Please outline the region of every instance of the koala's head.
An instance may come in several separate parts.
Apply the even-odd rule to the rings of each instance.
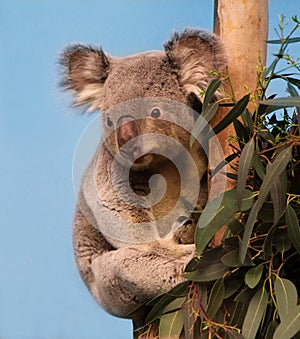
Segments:
[[[225,61],[222,45],[217,37],[204,31],[188,29],[181,33],[175,33],[164,46],[164,51],[151,51],[120,58],[108,55],[100,48],[94,48],[89,46],[75,45],[66,49],[62,56],[61,63],[64,69],[62,85],[65,89],[73,91],[75,95],[74,106],[84,106],[89,107],[89,112],[100,108],[103,134],[106,139],[105,144],[114,155],[122,148],[124,158],[139,158],[139,155],[150,154],[141,158],[136,162],[137,166],[147,163],[153,159],[156,150],[162,147],[161,141],[141,141],[137,136],[152,133],[168,135],[178,139],[181,144],[188,145],[189,135],[179,128],[181,121],[188,125],[193,125],[195,118],[194,110],[201,114],[201,101],[199,97],[200,91],[206,89],[211,79],[209,70],[219,70],[224,67]],[[168,104],[171,102],[177,102],[192,108],[192,110],[183,110]],[[128,141],[132,141],[128,147],[123,147]],[[175,121],[172,127],[170,121]]]

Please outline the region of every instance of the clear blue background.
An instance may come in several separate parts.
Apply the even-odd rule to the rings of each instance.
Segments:
[[[213,16],[213,1],[185,0],[113,0],[109,1],[83,0],[0,0],[0,42],[1,46],[0,65],[0,210],[0,335],[1,339],[125,339],[131,337],[131,321],[115,318],[105,313],[94,301],[82,283],[76,269],[72,251],[71,226],[75,200],[72,184],[72,158],[76,144],[90,117],[74,115],[69,107],[70,101],[57,89],[58,75],[57,59],[60,51],[71,42],[82,42],[102,45],[108,53],[120,56],[149,49],[159,49],[174,29],[182,29],[188,26],[196,26],[212,30]],[[275,38],[273,28],[278,24],[278,14],[284,13],[288,17],[299,13],[299,0],[270,0],[270,37]]]

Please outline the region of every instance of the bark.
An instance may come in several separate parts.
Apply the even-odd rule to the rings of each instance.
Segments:
[[[263,66],[266,62],[266,42],[268,34],[268,0],[215,0],[214,28],[214,32],[220,36],[225,46],[228,57],[228,69],[233,89],[237,100],[243,97],[245,94],[250,93],[256,88],[257,76],[257,69],[260,59]],[[231,125],[219,134],[218,137],[223,149],[225,157],[233,152],[227,140],[230,136],[235,135],[233,126]],[[211,125],[214,126],[225,117],[229,110],[228,108],[221,108]],[[222,228],[216,235],[213,241],[213,245],[220,244],[225,228]],[[234,187],[236,182],[227,178],[226,185],[226,189],[230,189]],[[225,86],[225,92],[230,93],[228,82]],[[227,171],[233,172],[227,165]],[[213,149],[211,153],[213,156]]]

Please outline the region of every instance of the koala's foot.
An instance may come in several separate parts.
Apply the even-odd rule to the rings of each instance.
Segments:
[[[173,238],[176,243],[179,244],[193,244],[194,242],[194,236],[196,224],[195,220],[188,218],[184,216],[180,216],[175,223],[174,223],[172,228],[176,229],[175,233],[173,234]]]

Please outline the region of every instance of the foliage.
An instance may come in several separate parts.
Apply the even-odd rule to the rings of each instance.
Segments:
[[[279,44],[279,50],[270,66],[260,68],[256,90],[236,102],[233,93],[230,95],[233,103],[227,118],[214,128],[215,134],[233,122],[237,136],[229,141],[238,143],[239,147],[235,147],[233,155],[220,164],[216,170],[220,171],[226,163],[230,163],[233,171],[227,175],[237,180],[236,187],[208,203],[198,221],[195,238],[197,256],[187,266],[185,276],[188,280],[149,304],[153,306],[148,315],[147,322],[158,328],[157,334],[161,338],[210,338],[300,338],[300,305],[298,305],[300,289],[300,121],[297,114],[300,106],[300,75],[299,60],[294,60],[288,53],[288,46],[293,43],[298,43],[300,38],[292,36],[300,25],[296,17],[291,18],[295,25],[285,38],[284,33],[287,21],[281,16],[279,27],[279,40],[267,41],[271,44]],[[210,99],[221,84],[219,80],[214,80],[206,92],[203,108],[203,116],[209,121],[222,103],[211,103]],[[267,92],[273,80],[282,80],[289,96],[279,99],[275,94],[267,96]],[[210,248],[210,242],[214,235],[224,224],[228,227],[221,246]],[[195,126],[195,134],[200,133],[203,128],[201,122]],[[230,162],[235,158],[239,158],[239,166]],[[283,62],[288,64],[281,70],[277,70]],[[216,211],[213,216],[211,211]]]

